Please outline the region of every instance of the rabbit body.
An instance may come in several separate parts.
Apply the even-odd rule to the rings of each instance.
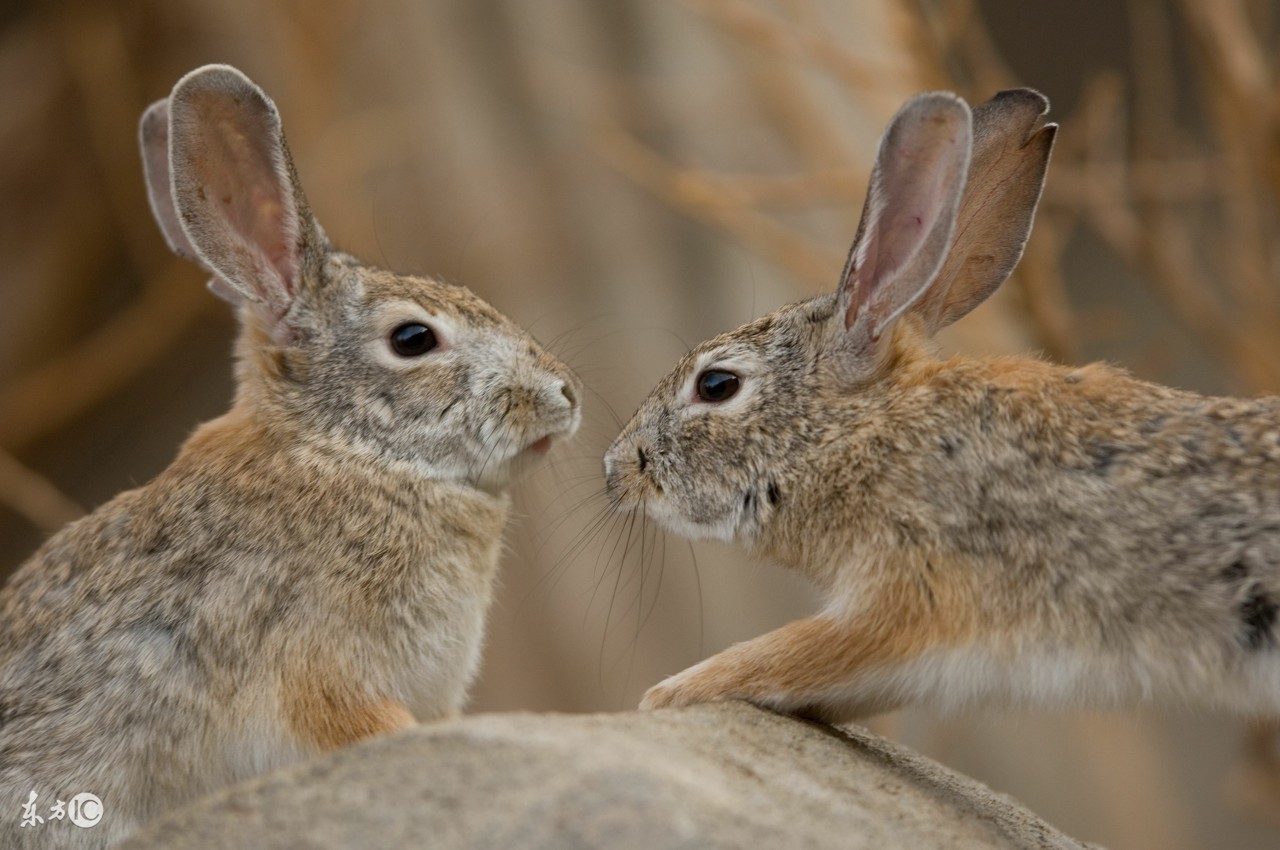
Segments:
[[[143,145],[156,215],[173,248],[211,271],[213,289],[237,304],[244,326],[237,348],[239,388],[231,411],[195,431],[171,466],[146,486],[124,493],[51,538],[0,592],[0,805],[13,814],[37,791],[42,817],[57,800],[85,791],[102,798],[102,821],[90,829],[55,821],[20,827],[18,816],[0,818],[0,844],[6,847],[102,847],[120,839],[148,818],[220,786],[374,735],[459,713],[478,664],[508,506],[506,484],[557,439],[577,428],[580,387],[571,372],[497,311],[461,287],[372,269],[331,248],[307,211],[269,99],[235,69],[211,65],[189,75],[143,118]]]
[[[1280,715],[1280,399],[1207,398],[1146,383],[1110,366],[1060,367],[1032,358],[937,358],[930,336],[993,292],[1019,257],[1044,174],[1055,128],[1040,125],[1044,99],[1025,90],[1005,93],[972,113],[947,95],[924,95],[905,108],[883,141],[866,212],[839,291],[790,306],[696,347],[652,393],[606,454],[607,487],[620,506],[638,505],[671,531],[733,541],[810,577],[827,600],[821,613],[733,647],[653,687],[641,705],[658,707],[734,698],[838,721],[921,701],[952,708],[989,701],[1051,705],[1190,705]],[[728,373],[740,388],[727,398],[704,398],[706,376]],[[954,131],[923,141],[921,126]]]
[[[0,733],[0,790],[6,801],[90,791],[103,799],[107,814],[99,828],[84,830],[52,825],[28,832],[33,846],[56,846],[52,838],[115,840],[141,821],[201,793],[381,731],[457,713],[476,668],[507,509],[506,499],[298,443],[245,412],[236,411],[199,429],[170,468],[144,488],[127,492],[50,540],[3,591],[0,694],[6,721]]]

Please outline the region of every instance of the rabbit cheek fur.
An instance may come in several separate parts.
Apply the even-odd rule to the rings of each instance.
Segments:
[[[458,713],[477,668],[508,507],[505,486],[541,454],[527,449],[574,433],[581,387],[570,371],[500,313],[463,288],[373,269],[331,249],[307,211],[269,99],[235,69],[211,65],[189,75],[143,118],[143,146],[156,216],[175,251],[198,262],[215,277],[211,288],[237,306],[244,327],[237,343],[237,398],[229,413],[198,428],[170,467],[142,488],[126,492],[49,540],[0,592],[0,807],[16,813],[35,789],[43,814],[55,799],[87,790],[103,799],[103,821],[90,830],[59,823],[20,829],[17,817],[0,819],[0,846],[99,847],[118,840],[147,818],[220,786],[372,735]],[[432,344],[406,354],[391,339],[404,326],[430,328]],[[240,209],[239,195],[270,199],[263,209]],[[226,157],[204,156],[226,141]],[[232,172],[206,171],[210,161]]]
[[[867,209],[839,291],[788,307],[697,347],[654,391],[605,456],[607,487],[619,506],[642,508],[671,531],[737,542],[810,577],[827,599],[821,613],[731,648],[653,687],[641,705],[651,708],[733,698],[836,721],[920,701],[951,708],[987,701],[1064,705],[1180,704],[1280,715],[1280,399],[1210,399],[1140,381],[1107,366],[1064,368],[1029,358],[937,359],[930,339],[937,328],[963,315],[1006,277],[1022,249],[1047,162],[1053,127],[1040,124],[1044,99],[1025,90],[1000,95],[971,114],[946,95],[923,95],[904,108],[882,142]],[[921,195],[895,161],[920,157],[910,121],[924,118],[972,125],[972,160],[935,156],[936,183]],[[943,241],[927,235],[896,244],[884,228],[903,204],[951,232]],[[698,399],[697,376],[709,367],[738,374],[742,387],[729,399],[712,404]],[[895,249],[876,256],[876,240]],[[879,277],[887,258],[899,267]]]

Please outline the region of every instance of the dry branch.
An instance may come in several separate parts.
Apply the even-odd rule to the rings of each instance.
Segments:
[[[142,295],[78,345],[0,389],[0,410],[7,412],[0,420],[0,445],[10,449],[22,447],[42,435],[70,423],[94,405],[110,397],[177,341],[203,309],[217,302],[194,281],[190,264],[174,258]]]
[[[82,508],[41,475],[22,464],[10,454],[0,451],[0,503],[10,508],[46,533],[54,532],[83,514]]]
[[[747,199],[736,195],[731,183],[716,180],[697,170],[673,168],[668,162],[629,133],[615,125],[601,124],[593,138],[595,150],[618,172],[678,209],[731,235],[789,271],[802,281],[816,286],[829,287],[843,261],[843,256],[783,226],[752,208]]]

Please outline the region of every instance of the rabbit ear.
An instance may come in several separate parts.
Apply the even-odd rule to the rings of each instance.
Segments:
[[[169,152],[173,204],[183,231],[201,262],[215,274],[215,284],[223,284],[254,305],[278,342],[286,342],[296,335],[287,315],[305,281],[314,278],[326,247],[322,231],[312,218],[287,149],[278,112],[264,92],[238,70],[224,65],[210,65],[193,71],[177,82],[170,99]]]
[[[924,294],[944,261],[952,233],[969,163],[971,144],[971,123],[969,107],[953,94],[939,92],[917,95],[897,113],[881,141],[857,235],[843,274],[839,292],[846,329],[861,342],[878,339],[884,329]]]
[[[956,321],[990,296],[1009,275],[1022,255],[1043,186],[1057,125],[1042,123],[1049,105],[1045,96],[1026,88],[1000,92],[973,110],[973,152],[950,251],[932,286],[916,308],[931,333]]]
[[[182,228],[173,199],[169,153],[170,120],[169,115],[169,102],[167,98],[155,102],[145,110],[140,122],[139,137],[149,202],[154,216],[170,248],[175,254],[200,265],[207,271],[212,271],[204,263]],[[215,274],[208,283],[210,290],[233,305],[243,300],[238,293]]]
[[[173,200],[169,162],[169,102],[167,98],[155,102],[144,111],[139,128],[139,138],[149,201],[154,216],[171,250],[185,259],[200,262],[199,256],[182,229]]]

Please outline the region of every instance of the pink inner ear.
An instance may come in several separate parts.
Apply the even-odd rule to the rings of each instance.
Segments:
[[[261,247],[269,263],[280,275],[290,295],[294,293],[295,287],[294,274],[296,270],[291,249],[295,228],[278,194],[260,186],[256,186],[247,191],[249,208],[246,214],[251,222],[251,232],[245,234],[254,243]]]
[[[283,196],[292,186],[271,121],[246,109],[245,104],[217,93],[209,93],[199,105],[203,118],[198,126],[203,144],[193,164],[199,178],[201,199],[230,231],[232,244],[224,244],[222,249],[238,257],[235,263],[248,277],[245,283],[279,315],[286,311],[296,291],[298,225],[291,198]]]
[[[891,204],[888,209],[873,211],[873,222],[866,236],[865,253],[857,272],[857,289],[846,312],[845,321],[846,329],[851,328],[858,317],[868,305],[875,287],[882,282],[876,275],[883,270],[884,278],[889,278],[901,271],[917,252],[937,220],[938,208],[922,204],[910,209],[894,209]],[[931,188],[931,194],[941,194],[941,186]]]
[[[869,299],[871,288],[870,282],[874,279],[877,263],[876,239],[874,234],[870,234],[867,238],[865,255],[859,258],[859,265],[853,282],[854,290],[845,314],[845,324],[846,330],[851,328],[859,315],[863,312]]]
[[[925,294],[945,256],[968,161],[970,146],[969,111],[963,103],[949,96],[922,95],[900,110],[883,139],[872,176],[868,205],[864,215],[855,279],[847,282],[856,286],[846,311],[845,324],[848,331],[860,326],[874,340],[887,325]]]

